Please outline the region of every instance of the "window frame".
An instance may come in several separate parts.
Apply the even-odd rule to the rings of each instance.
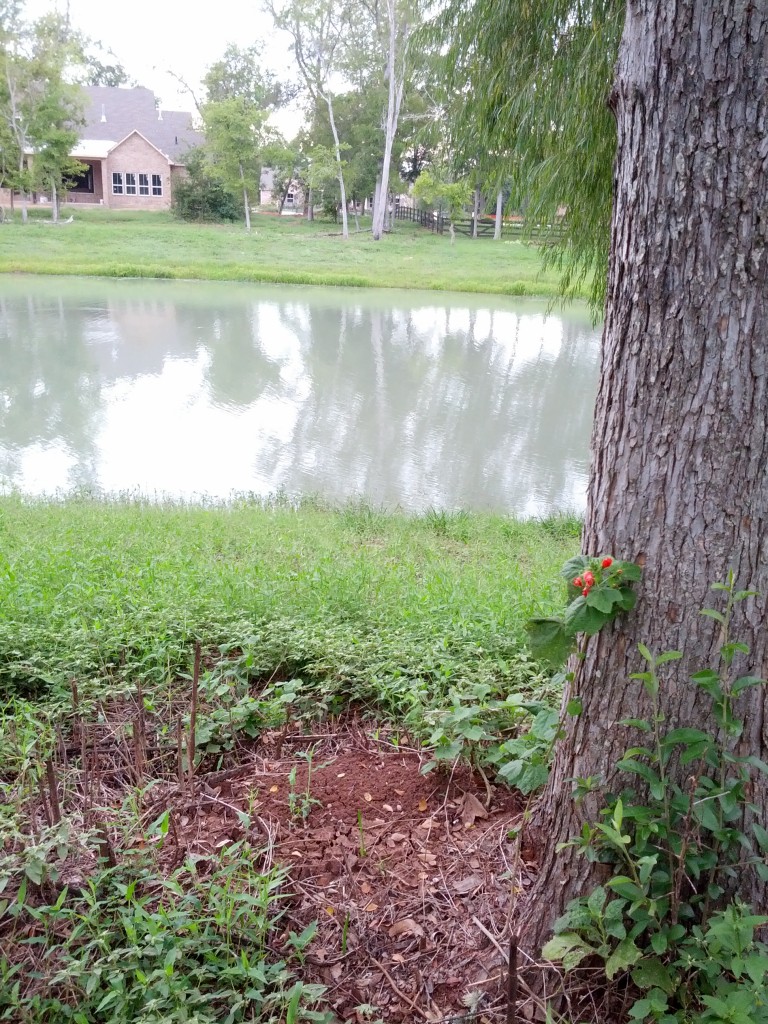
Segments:
[[[123,172],[112,171],[112,195],[124,195]]]
[[[162,175],[153,173],[152,172],[151,179],[152,197],[163,197],[163,192]]]
[[[135,196],[137,193],[136,172],[125,172],[125,195],[130,195]]]
[[[138,172],[138,195],[145,197],[150,196],[150,178],[148,173]]]

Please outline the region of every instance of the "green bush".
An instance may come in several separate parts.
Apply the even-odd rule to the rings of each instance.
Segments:
[[[187,175],[175,180],[172,210],[175,216],[184,221],[212,222],[221,221],[235,222],[241,218],[242,212],[238,200],[218,181],[207,172],[204,157],[200,150],[195,150],[189,157],[186,164]]]

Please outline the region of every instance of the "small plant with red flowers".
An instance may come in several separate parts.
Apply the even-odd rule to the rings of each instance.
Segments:
[[[640,566],[634,563],[617,559],[610,555],[595,557],[577,555],[564,565],[561,574],[567,583],[567,605],[562,615],[531,619],[526,625],[529,645],[534,654],[542,661],[553,667],[561,666],[576,647],[576,639],[579,634],[592,636],[623,611],[631,611],[637,601],[632,585],[641,579],[642,571]]]

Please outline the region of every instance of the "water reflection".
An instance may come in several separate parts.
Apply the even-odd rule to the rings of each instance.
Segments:
[[[464,295],[166,282],[111,282],[24,278],[0,280],[0,479],[31,494],[83,486],[174,495],[228,497],[233,491],[319,493],[338,500],[354,495],[404,508],[483,507],[528,513],[583,506],[589,430],[596,379],[598,338],[583,310],[546,318],[543,303]]]

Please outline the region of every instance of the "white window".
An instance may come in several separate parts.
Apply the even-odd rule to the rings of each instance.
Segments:
[[[295,200],[295,193],[292,191],[288,191],[286,195],[285,205],[289,207],[293,207]]]
[[[125,193],[128,195],[136,195],[136,174],[131,172],[126,172],[125,177]]]
[[[138,177],[139,179],[139,195],[144,196],[149,196],[149,176],[145,173],[139,173]]]
[[[118,195],[123,194],[123,176],[121,172],[113,172],[112,177],[112,188],[113,194]]]
[[[162,180],[161,175],[157,174],[152,174],[152,196],[162,196],[163,192],[162,187]]]

